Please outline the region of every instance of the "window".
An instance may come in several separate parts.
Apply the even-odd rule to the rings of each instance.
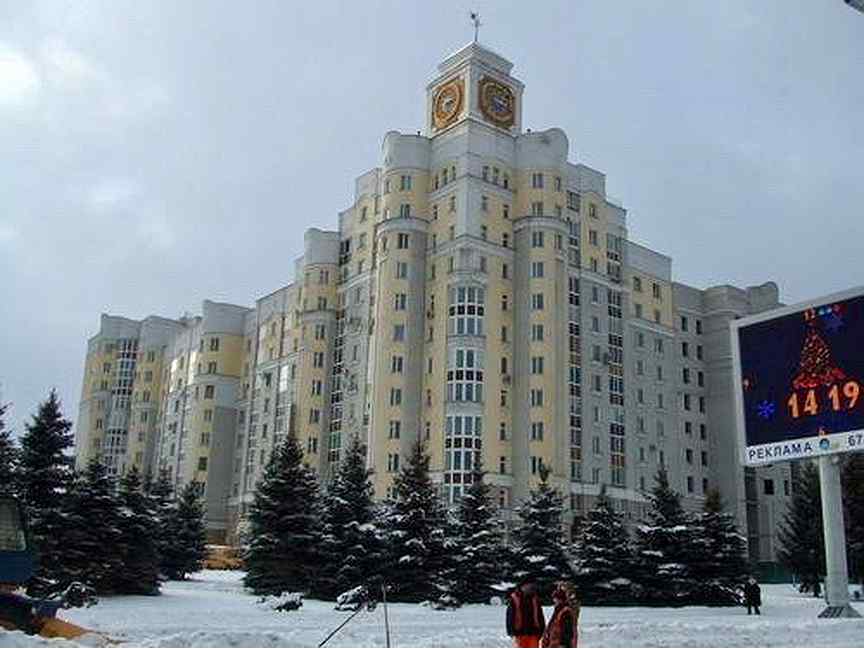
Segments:
[[[384,185],[384,194],[389,194],[390,192],[390,180],[386,178]]]
[[[543,441],[544,423],[542,422],[531,422],[531,441]]]
[[[764,479],[763,483],[764,493],[767,496],[774,495],[775,493],[774,483],[773,479]]]
[[[704,387],[704,374],[702,371],[698,371],[697,376],[697,382],[698,386],[703,387]]]
[[[579,211],[580,206],[579,202],[580,198],[578,193],[571,191],[567,191],[567,208],[574,211]]]
[[[681,331],[683,332],[687,332],[688,330],[688,318],[685,316],[681,316],[680,319]]]
[[[533,293],[532,296],[532,310],[544,310],[544,293]]]
[[[209,343],[209,348],[210,352],[219,351],[219,338],[215,337],[211,337]]]
[[[532,216],[543,216],[544,212],[544,205],[542,201],[533,201],[532,204]]]
[[[692,436],[692,422],[690,421],[685,421],[684,424],[684,431],[686,435],[691,436]]]
[[[544,356],[535,356],[531,358],[531,373],[536,375],[540,375],[544,373]]]
[[[654,349],[657,354],[663,354],[664,350],[663,340],[659,338],[655,339]]]
[[[636,373],[639,377],[640,376],[644,375],[644,361],[640,359],[636,361]]]
[[[197,469],[200,471],[206,471],[207,469],[207,464],[208,462],[207,457],[200,457],[199,456]]]
[[[560,177],[556,177],[555,180],[555,191],[559,192],[562,191],[562,178]]]
[[[482,194],[481,199],[481,209],[484,213],[488,211],[488,196]]]
[[[401,388],[391,388],[390,393],[390,406],[400,406],[402,402],[402,392]]]
[[[404,358],[401,356],[395,356],[395,355],[391,357],[391,373],[403,373],[404,365]]]
[[[475,335],[479,336],[484,334],[483,326],[485,310],[485,289],[473,286],[457,286],[449,289],[450,304],[449,309],[449,335]]]
[[[691,409],[691,398],[690,394],[683,394],[683,407],[685,411],[690,411]]]
[[[501,456],[499,459],[499,473],[502,474],[507,474],[507,460],[506,456]]]
[[[689,493],[693,493],[694,491],[694,478],[691,476],[687,476],[687,481],[686,479],[687,487],[687,492]]]
[[[702,321],[700,320],[696,320],[695,324],[696,332],[697,336],[702,334]]]
[[[532,262],[531,269],[531,274],[532,278],[543,278],[544,274],[544,262]]]
[[[508,329],[506,326],[502,326],[501,329],[501,341],[505,343],[509,342],[508,335]]]
[[[658,393],[657,396],[657,408],[659,409],[663,409],[664,407],[664,394],[662,393]]]
[[[684,358],[689,357],[689,344],[686,342],[682,342],[681,345],[681,353]]]
[[[707,467],[708,465],[708,456],[706,451],[701,451],[700,455],[701,465]]]
[[[502,207],[502,215],[504,219],[509,219],[509,205],[507,204],[503,204]]]
[[[696,356],[699,361],[703,360],[703,348],[701,345],[697,345],[696,350]]]
[[[502,421],[499,425],[499,440],[503,441],[507,440],[507,433],[506,424]]]
[[[485,181],[489,181],[489,172],[490,170],[489,166],[483,166],[482,169],[482,179]]]
[[[508,372],[508,361],[507,357],[503,357],[501,358],[500,367],[500,373],[503,374],[507,374]]]
[[[481,239],[483,240],[487,240],[488,238],[488,227],[485,225],[481,225]]]
[[[532,234],[532,248],[540,248],[544,247],[544,231],[533,231]]]
[[[321,380],[313,380],[312,385],[311,392],[313,396],[319,396],[322,394],[322,390],[323,384]]]
[[[640,387],[640,388],[637,389],[637,403],[642,404],[644,404],[644,389]]]
[[[449,402],[482,402],[482,391],[484,375],[482,363],[483,353],[470,349],[461,349],[456,349],[455,353],[448,358],[447,385],[447,398]]]
[[[632,280],[633,288],[634,292],[637,292],[641,293],[642,291],[642,281],[640,277],[636,277],[634,276]]]
[[[326,325],[322,324],[317,324],[315,327],[315,332],[314,336],[316,340],[324,340],[326,337]]]
[[[396,262],[396,279],[408,279],[408,264],[404,262]]]
[[[699,412],[701,413],[705,413],[705,397],[700,395],[699,400]]]
[[[404,341],[405,337],[405,324],[394,324],[393,341]]]
[[[707,429],[705,424],[700,424],[700,439],[705,440],[707,439]]]
[[[388,472],[399,472],[399,454],[388,454]]]
[[[397,249],[405,249],[409,248],[410,240],[408,233],[399,233],[397,237]]]
[[[592,286],[592,290],[591,297],[592,303],[599,303],[599,290],[597,286]]]
[[[687,463],[692,465],[693,463],[693,450],[689,448],[688,447],[685,451],[685,459]]]
[[[402,175],[400,179],[400,190],[405,191],[410,191],[412,188],[412,177],[409,175]]]
[[[594,245],[598,245],[598,234],[597,230],[591,229],[589,229],[589,244]]]
[[[544,398],[543,397],[543,389],[530,389],[530,399],[531,407],[542,407]]]
[[[449,211],[452,213],[456,211],[456,200],[455,196],[450,196],[449,201]]]
[[[485,256],[480,256],[479,259],[479,271],[483,273],[489,272],[488,271],[488,266],[487,257]]]
[[[206,385],[204,391],[204,399],[213,399],[215,395],[215,385]]]
[[[591,328],[592,332],[598,333],[600,332],[600,328],[599,319],[597,316],[592,316],[591,324]]]
[[[216,374],[217,372],[217,363],[212,361],[208,363],[208,368],[207,373],[210,374]]]
[[[533,324],[532,327],[532,341],[537,342],[543,341],[544,337],[544,325],[540,324]]]
[[[502,266],[502,278],[504,279],[508,279],[509,277],[509,266],[507,263],[503,263]]]
[[[652,286],[652,292],[654,299],[661,300],[662,298],[661,286],[657,283],[653,283]]]
[[[324,352],[314,352],[313,355],[313,368],[323,368],[324,364]]]
[[[689,368],[686,367],[682,369],[682,381],[685,385],[690,383],[690,372]]]
[[[645,344],[645,337],[643,332],[637,332],[636,335],[636,346],[639,348],[644,348]]]
[[[402,311],[406,310],[407,300],[407,294],[403,293],[398,293],[394,295],[394,310],[398,311]]]
[[[397,420],[391,420],[389,423],[389,439],[399,439],[401,432],[401,421]]]
[[[532,173],[532,188],[538,189],[542,189],[544,185],[544,179],[542,173]]]
[[[661,365],[657,365],[656,372],[657,380],[659,381],[663,381],[664,377],[663,370],[663,366]]]
[[[643,305],[639,303],[634,303],[634,314],[636,318],[643,318]]]
[[[592,385],[593,391],[598,393],[602,392],[602,380],[601,376],[597,375],[592,375]]]

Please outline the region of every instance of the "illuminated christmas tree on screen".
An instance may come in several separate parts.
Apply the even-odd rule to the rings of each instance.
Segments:
[[[846,375],[841,369],[833,364],[831,356],[831,351],[828,345],[818,332],[815,325],[811,323],[807,332],[801,354],[798,372],[793,382],[794,390],[812,389],[821,386],[829,386],[844,379]]]

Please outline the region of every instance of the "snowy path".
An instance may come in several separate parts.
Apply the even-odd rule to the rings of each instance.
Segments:
[[[64,618],[126,640],[129,645],[151,648],[313,648],[349,613],[335,612],[330,604],[307,600],[300,612],[276,613],[256,605],[255,598],[243,592],[237,572],[202,572],[193,581],[168,583],[159,597],[125,597],[102,600],[95,608],[65,612]],[[762,617],[748,617],[744,609],[718,608],[649,609],[641,608],[583,608],[580,626],[580,648],[858,648],[864,646],[864,621],[823,621],[815,618],[823,602],[796,594],[789,586],[765,586],[762,593],[766,601]],[[438,612],[412,605],[390,605],[394,648],[504,648],[510,645],[503,632],[503,607],[469,606],[452,612]],[[384,645],[381,608],[373,613],[362,613],[327,645],[336,648],[378,648]],[[0,631],[0,648],[78,648],[69,642],[36,640]]]

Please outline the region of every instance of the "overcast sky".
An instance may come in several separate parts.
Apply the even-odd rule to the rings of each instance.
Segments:
[[[607,190],[626,205],[631,238],[673,257],[674,279],[702,287],[717,283],[753,284],[775,279],[787,303],[864,283],[864,17],[837,0],[634,0],[359,2],[77,0],[73,2],[0,0],[0,398],[15,405],[8,423],[17,429],[52,385],[57,387],[71,417],[77,412],[86,339],[97,331],[101,312],[140,317],[198,312],[204,298],[247,304],[288,282],[307,227],[335,228],[337,212],[351,203],[354,177],[379,164],[382,135],[390,129],[412,132],[424,126],[424,87],[441,59],[471,39],[467,10],[478,7],[483,21],[480,40],[515,62],[514,74],[526,83],[524,126],[537,130],[557,125],[569,133],[571,157],[607,173]]]

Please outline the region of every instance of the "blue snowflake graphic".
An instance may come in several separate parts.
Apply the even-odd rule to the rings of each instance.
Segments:
[[[832,313],[825,318],[825,329],[831,333],[836,333],[843,327],[844,323],[842,316],[836,313]]]
[[[776,406],[774,402],[764,400],[757,404],[757,413],[759,417],[766,420],[772,418],[776,411]]]

